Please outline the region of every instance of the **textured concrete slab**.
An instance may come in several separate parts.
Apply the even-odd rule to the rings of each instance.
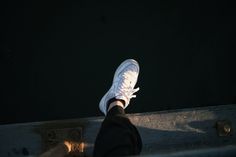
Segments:
[[[214,148],[231,145],[236,145],[235,129],[236,125],[236,105],[223,105],[221,106],[217,106],[198,108],[185,109],[157,112],[153,112],[137,114],[130,114],[129,117],[133,123],[137,126],[142,138],[144,146],[142,153],[144,155],[156,153],[160,155],[172,152],[203,149]],[[4,125],[0,125],[0,138],[2,142],[0,146],[0,157],[6,157],[35,156],[45,151],[45,138],[47,140],[47,136],[45,137],[45,132],[49,132],[57,129],[56,136],[67,136],[65,134],[78,131],[78,136],[82,136],[77,140],[83,140],[85,143],[85,156],[91,156],[94,142],[102,121],[103,121],[103,117],[92,117],[90,118],[53,121],[16,124]],[[231,134],[228,136],[219,136],[216,127],[216,123],[221,120],[227,120],[231,122]],[[52,134],[48,134],[48,138],[54,138]],[[53,139],[59,139],[57,137]],[[57,140],[53,142],[58,142]]]

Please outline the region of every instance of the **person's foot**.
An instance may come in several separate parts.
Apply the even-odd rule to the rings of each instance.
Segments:
[[[122,108],[125,108],[129,105],[130,99],[136,97],[135,95],[132,95],[140,89],[138,88],[134,89],[134,87],[137,81],[139,72],[139,67],[138,62],[132,59],[128,59],[121,63],[121,64],[117,69],[114,76],[112,85],[110,89],[108,91],[103,97],[100,102],[99,107],[102,112],[106,115],[107,113],[108,105],[108,101],[114,98],[118,100],[123,100],[124,102],[124,107]]]

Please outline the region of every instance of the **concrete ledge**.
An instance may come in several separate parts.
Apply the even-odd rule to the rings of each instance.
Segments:
[[[224,105],[220,106],[215,106],[199,108],[193,108],[176,110],[156,112],[132,114],[128,115],[131,120],[137,127],[141,135],[144,145],[142,153],[143,155],[154,154],[164,155],[169,153],[184,152],[187,150],[213,149],[218,147],[222,147],[230,145],[235,147],[236,143],[235,129],[236,125],[236,105]],[[0,138],[2,142],[0,146],[0,156],[5,157],[12,156],[10,157],[33,156],[40,154],[44,149],[45,145],[45,141],[42,137],[42,131],[53,130],[64,130],[72,129],[81,130],[81,137],[85,143],[85,154],[90,157],[93,149],[93,144],[102,121],[103,121],[103,117],[93,117],[89,118],[54,121],[38,122],[17,124],[3,125],[0,126]],[[231,122],[232,128],[230,136],[218,136],[218,132],[216,128],[216,122],[220,120],[227,120]]]

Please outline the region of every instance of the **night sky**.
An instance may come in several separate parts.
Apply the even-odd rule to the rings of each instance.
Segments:
[[[202,106],[217,105],[236,103],[236,66],[235,62],[236,52],[236,26],[235,21],[236,9],[234,5],[227,1],[203,1],[199,2],[193,1],[162,1],[156,0],[152,2],[122,1],[105,2],[85,1],[46,2],[36,1],[7,1],[8,4],[2,5],[4,13],[1,22],[1,35],[0,52],[1,74],[0,123],[9,123],[38,121],[86,117],[102,115],[99,111],[98,106],[100,99],[110,87],[116,67],[124,60],[130,58],[136,59],[140,65],[140,77],[137,85],[140,89],[136,99],[132,100],[127,112],[135,113]]]

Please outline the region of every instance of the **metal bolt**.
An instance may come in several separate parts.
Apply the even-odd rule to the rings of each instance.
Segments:
[[[233,129],[230,121],[228,120],[219,120],[218,122],[217,120],[216,127],[218,135],[222,137],[226,136],[230,136],[232,135],[232,131]]]
[[[229,133],[231,132],[231,126],[227,124],[225,124],[224,127],[224,132],[228,134]]]

